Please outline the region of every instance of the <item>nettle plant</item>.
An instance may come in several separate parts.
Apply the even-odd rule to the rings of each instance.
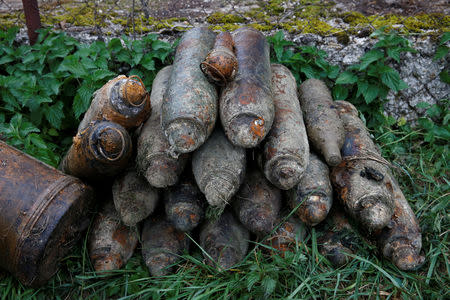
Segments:
[[[94,92],[111,79],[120,74],[140,76],[147,88],[150,87],[158,69],[168,62],[168,57],[173,51],[173,45],[159,40],[156,35],[148,35],[139,40],[131,40],[124,36],[120,39],[115,38],[108,43],[98,41],[89,45],[83,44],[61,32],[52,32],[48,29],[41,29],[38,40],[34,46],[20,45],[14,41],[19,28],[12,28],[5,32],[0,32],[0,137],[9,143],[47,163],[56,166],[62,154],[70,145],[81,115],[88,109]]]
[[[336,84],[333,88],[333,98],[341,100],[348,100],[357,106],[360,111],[367,116],[368,126],[372,128],[377,127],[385,122],[385,118],[383,114],[383,110],[386,98],[390,90],[396,92],[408,88],[408,85],[401,79],[399,73],[390,66],[394,62],[400,63],[400,55],[404,52],[417,52],[410,45],[408,40],[393,31],[386,33],[384,28],[380,28],[370,35],[379,41],[367,52],[361,57],[359,63],[351,65],[336,78]]]

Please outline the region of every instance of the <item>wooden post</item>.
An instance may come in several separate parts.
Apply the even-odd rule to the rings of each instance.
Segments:
[[[23,4],[24,14],[25,12],[26,25],[27,27],[30,44],[31,45],[32,45],[36,42],[38,37],[38,33],[35,31],[40,28],[41,28],[41,24],[38,4],[36,0],[22,0]]]

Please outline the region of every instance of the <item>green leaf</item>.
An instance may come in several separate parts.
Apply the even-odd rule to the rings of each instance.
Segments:
[[[146,69],[150,71],[152,71],[156,70],[155,65],[155,61],[153,60],[153,56],[150,54],[148,54],[144,56],[140,63],[141,66]]]
[[[58,69],[59,72],[64,71],[68,71],[73,74],[75,78],[81,78],[87,75],[87,72],[83,65],[82,65],[77,57],[73,55],[68,55],[70,56],[65,57],[63,61]]]
[[[31,133],[38,133],[41,131],[30,122],[24,121],[23,121],[20,126],[20,127],[19,131],[21,136],[24,137]]]
[[[300,71],[303,72],[308,79],[311,78],[316,78],[318,77],[316,73],[312,67],[311,65],[304,65],[300,67]]]
[[[64,117],[63,107],[63,103],[64,102],[60,101],[55,104],[46,108],[44,113],[45,117],[47,120],[54,128],[59,129],[61,128],[61,124],[62,120]]]
[[[76,118],[79,118],[81,114],[83,114],[89,107],[94,90],[90,85],[85,82],[83,82],[83,83],[78,90],[73,102],[73,111]]]
[[[102,80],[106,78],[110,79],[117,74],[108,70],[106,70],[98,69],[93,72],[91,78],[93,79],[91,80],[97,81]]]
[[[380,87],[376,85],[370,84],[369,84],[367,89],[365,93],[363,93],[363,96],[366,103],[369,104],[375,99],[376,99],[380,92]]]
[[[348,97],[349,91],[347,87],[343,85],[335,85],[332,90],[333,98],[336,100],[344,100]]]
[[[387,86],[394,91],[397,92],[408,87],[406,83],[400,79],[398,72],[390,68],[389,69],[381,73],[381,81]]]
[[[32,143],[36,146],[41,149],[47,149],[47,146],[43,139],[38,135],[34,133],[33,133],[31,134],[30,135],[30,139]]]
[[[439,76],[441,81],[445,83],[450,84],[450,76],[448,71],[446,70],[444,70],[440,72]]]
[[[32,95],[30,99],[27,101],[26,106],[29,107],[30,111],[35,111],[39,109],[43,103],[52,103],[53,101],[50,97],[43,95]]]
[[[47,92],[47,95],[58,95],[59,93],[59,89],[63,82],[54,77],[54,75],[50,73],[51,74],[44,75],[43,80],[44,83],[45,81],[45,84],[40,86]]]
[[[118,52],[123,49],[120,39],[116,38],[113,38],[108,44],[108,49],[112,52]]]
[[[359,71],[362,71],[366,69],[370,64],[383,58],[384,57],[384,53],[380,50],[376,49],[372,50],[371,50],[366,53],[361,57],[360,62]]]
[[[444,33],[443,34],[441,37],[440,41],[440,45],[442,45],[449,41],[450,39],[450,32],[448,31]]]
[[[341,73],[336,80],[336,84],[352,84],[357,82],[358,78],[358,77],[351,72],[347,71],[345,71]]]
[[[449,48],[447,46],[443,45],[442,45],[438,47],[435,54],[433,58],[434,61],[441,59],[445,57],[449,51]]]
[[[369,86],[369,84],[365,81],[358,81],[357,84],[357,88],[358,86],[356,97],[360,97],[361,95],[365,94]]]
[[[9,63],[15,60],[14,56],[8,55],[3,55],[0,59],[0,65],[4,64]]]
[[[430,106],[430,104],[426,102],[419,102],[416,106],[416,108],[425,109],[429,108]]]
[[[400,47],[394,47],[392,48],[387,48],[387,52],[388,56],[392,58],[397,62],[399,63],[400,61],[400,55],[401,51]]]
[[[272,294],[275,289],[277,282],[273,278],[269,277],[264,277],[261,282],[261,284],[264,289],[264,291],[265,295],[269,295]]]

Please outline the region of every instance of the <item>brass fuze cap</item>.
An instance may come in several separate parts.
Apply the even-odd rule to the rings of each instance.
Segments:
[[[147,92],[143,83],[141,79],[137,76],[130,76],[125,82],[120,85],[119,92],[120,96],[127,101],[130,105],[135,106],[139,106],[145,101]]]

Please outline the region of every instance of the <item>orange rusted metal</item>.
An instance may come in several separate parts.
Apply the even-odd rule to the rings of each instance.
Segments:
[[[200,65],[203,72],[208,79],[213,82],[219,85],[224,85],[228,82],[233,80],[238,67],[237,59],[234,53],[234,42],[230,33],[228,32],[223,32],[217,35],[213,50],[209,52],[204,61]]]
[[[278,250],[283,257],[286,251],[295,251],[297,245],[303,242],[306,235],[306,230],[305,226],[299,219],[294,216],[289,217],[287,220],[283,221],[284,217],[288,215],[287,211],[285,211],[279,215],[282,217],[279,217],[275,224],[278,224],[274,233],[269,237],[265,243],[273,248],[273,249]]]
[[[79,124],[78,131],[82,131],[93,121],[104,120],[114,122],[128,129],[137,127],[145,121],[149,117],[151,110],[150,98],[141,79],[135,75],[128,77],[121,75],[109,81],[101,88],[95,92],[94,97],[90,106],[83,119]]]
[[[65,174],[47,165],[0,141],[0,267],[9,271],[25,285],[36,287],[45,283],[58,269],[58,263],[70,250],[79,237],[81,232],[89,225],[89,212],[93,197],[93,190],[76,178]]]
[[[106,121],[90,122],[87,127],[73,138],[73,143],[61,163],[61,168],[65,173],[79,177],[94,180],[103,179],[98,175],[113,176],[117,174],[126,167],[129,159],[132,153],[132,144],[130,136],[126,130],[118,124]]]

